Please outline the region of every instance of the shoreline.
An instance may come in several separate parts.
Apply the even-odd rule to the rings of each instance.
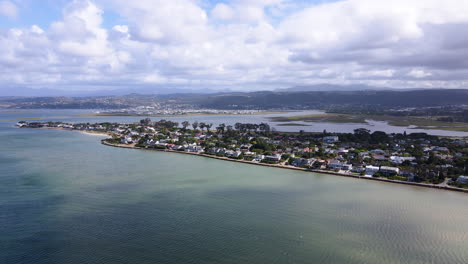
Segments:
[[[260,166],[292,170],[305,172],[309,172],[328,175],[332,175],[351,178],[375,181],[389,183],[405,185],[450,191],[468,193],[468,189],[464,189],[445,185],[439,185],[393,180],[382,178],[376,178],[357,175],[347,173],[343,173],[325,170],[318,170],[296,167],[287,165],[273,164],[259,163],[250,161],[231,159],[227,157],[214,156],[202,153],[196,153],[180,151],[176,151],[167,149],[160,149],[137,147],[135,145],[113,144],[101,140],[101,144],[106,146],[129,149],[152,151],[173,153],[190,155],[220,160]],[[109,138],[113,135],[107,132],[96,132],[84,131],[58,127],[43,127],[37,129],[50,129],[70,131],[79,132],[83,134],[97,136],[103,136]]]
[[[165,149],[155,149],[138,147],[130,145],[116,144],[109,143],[101,140],[101,144],[112,147],[130,149],[152,151],[174,153],[183,154],[202,157],[215,159],[246,164],[255,165],[273,168],[278,168],[298,171],[307,172],[345,177],[359,179],[389,183],[405,185],[435,189],[450,191],[460,192],[464,193],[468,193],[468,189],[465,189],[447,186],[428,184],[423,183],[409,182],[399,181],[381,178],[376,178],[363,176],[344,173],[322,170],[316,170],[296,167],[285,165],[273,164],[259,163],[250,161],[242,160],[231,159],[226,157],[222,157],[205,154],[177,151]]]

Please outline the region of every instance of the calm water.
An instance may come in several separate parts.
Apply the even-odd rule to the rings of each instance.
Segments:
[[[0,263],[10,264],[21,263],[67,264],[98,263],[307,263],[468,263],[468,195],[459,193],[374,182],[233,163],[186,155],[111,148],[99,144],[100,137],[67,131],[16,129],[12,127],[14,122],[0,122],[0,248]]]
[[[309,132],[321,132],[325,130],[329,132],[351,133],[358,128],[366,128],[372,131],[384,131],[388,133],[415,133],[424,132],[432,135],[449,136],[468,137],[468,132],[437,130],[414,129],[409,127],[402,127],[390,125],[386,122],[381,121],[367,120],[368,124],[342,123],[303,122],[299,121],[293,123],[303,124],[307,126],[281,126],[280,123],[271,122],[269,118],[277,116],[292,116],[324,113],[320,111],[310,110],[311,111],[291,112],[279,114],[245,115],[215,115],[195,116],[197,115],[183,116],[149,117],[154,120],[165,119],[175,121],[180,123],[186,120],[192,123],[195,121],[213,123],[215,126],[224,123],[228,125],[233,125],[238,122],[251,123],[256,123],[267,122],[278,131],[283,131],[296,132],[302,130]],[[114,122],[136,122],[145,117],[80,117],[75,115],[86,114],[92,114],[96,110],[33,110],[29,113],[8,113],[0,109],[0,120],[5,119],[22,118],[37,117],[46,120],[78,122],[105,122],[109,121]]]

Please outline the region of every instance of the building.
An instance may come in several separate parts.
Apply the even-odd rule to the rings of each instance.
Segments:
[[[265,160],[265,156],[263,155],[258,155],[254,157],[253,161],[256,162],[261,162],[264,158]]]
[[[203,147],[196,145],[192,145],[188,146],[188,148],[185,148],[185,152],[195,153],[199,153],[204,151]]]
[[[457,180],[457,183],[466,184],[468,184],[468,176],[459,176]]]
[[[126,136],[125,137],[121,139],[121,143],[124,144],[132,144],[134,142],[132,138],[133,137]]]
[[[401,164],[406,161],[407,161],[411,162],[416,160],[416,158],[414,157],[407,157],[395,156],[391,156],[390,159],[391,162],[395,164]]]
[[[359,166],[355,166],[357,167],[353,167],[351,171],[355,173],[360,173],[365,172],[365,167]]]
[[[341,170],[345,171],[349,171],[352,170],[353,167],[352,164],[343,164],[341,168]]]
[[[387,176],[391,176],[398,175],[399,173],[399,168],[395,167],[393,167],[381,166],[379,171],[382,175]]]
[[[275,155],[270,155],[265,157],[266,160],[272,162],[279,162],[281,160],[281,156],[283,155],[280,154],[273,154]]]
[[[297,158],[299,159],[295,159],[291,164],[293,166],[299,167],[310,166],[315,162],[315,159],[311,159]]]
[[[371,176],[373,176],[375,173],[379,172],[380,168],[376,166],[372,166],[370,165],[365,167],[365,174]]]
[[[327,136],[323,138],[323,142],[328,143],[335,143],[339,141],[339,137],[337,136]]]
[[[344,163],[336,160],[333,160],[328,163],[328,168],[334,170],[341,170],[343,166],[344,165],[345,165]]]

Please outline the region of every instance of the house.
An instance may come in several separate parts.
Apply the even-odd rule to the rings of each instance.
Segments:
[[[245,153],[244,151],[244,156],[247,157],[251,157],[255,155],[256,153],[255,152],[247,151]]]
[[[339,137],[337,136],[325,136],[327,137],[323,137],[322,141],[326,143],[335,143],[339,141]]]
[[[189,148],[185,148],[185,152],[194,153],[198,153],[203,152],[203,147],[201,146],[195,145],[191,145],[189,146],[187,147]]]
[[[365,167],[360,166],[356,166],[352,168],[351,171],[352,172],[356,173],[360,173],[365,172]]]
[[[226,156],[228,157],[237,158],[243,153],[240,151],[236,151],[229,150],[227,151],[226,152]]]
[[[386,154],[384,153],[386,152],[380,149],[376,149],[369,151],[373,154],[382,155]]]
[[[256,162],[261,162],[264,158],[265,160],[265,156],[263,155],[258,155],[254,157],[253,161]]]
[[[345,163],[335,160],[333,160],[328,163],[328,168],[334,170],[341,170],[344,164]]]
[[[395,167],[381,166],[379,172],[384,175],[387,176],[391,176],[398,175],[399,173],[399,168]]]
[[[225,154],[227,150],[226,148],[217,148],[216,153],[216,154],[221,155],[225,155]]]
[[[124,144],[129,144],[133,143],[133,139],[131,137],[127,136],[125,136],[125,137],[121,139],[121,143]]]
[[[269,155],[265,157],[266,160],[272,162],[279,162],[281,159],[281,154],[272,154],[274,155]]]
[[[299,159],[295,159],[291,164],[292,166],[301,167],[314,165],[312,164],[317,160],[312,158],[311,159],[297,158]]]
[[[415,174],[412,172],[406,171],[402,171],[398,174],[400,175],[398,176],[407,177],[409,181],[414,181],[415,177]]]
[[[378,154],[372,154],[372,157],[376,160],[381,161],[386,160],[386,157],[384,155]]]
[[[341,170],[345,171],[349,171],[352,170],[353,167],[352,164],[343,164],[341,168]]]
[[[145,141],[146,146],[147,145],[151,145],[150,146],[157,144],[155,143],[160,143],[156,141],[153,140],[153,139],[149,139]]]
[[[395,156],[391,156],[390,159],[391,162],[395,164],[401,164],[405,161],[411,161],[409,162],[416,160],[416,158],[414,157],[407,157]]]
[[[379,172],[380,168],[376,166],[372,166],[370,165],[365,167],[365,174],[371,176],[373,176],[375,173]]]
[[[449,149],[446,147],[436,147],[438,146],[434,147],[432,150],[434,151],[443,152],[449,152]]]
[[[344,155],[349,153],[349,150],[344,148],[339,148],[341,149],[338,149],[337,153],[340,155]]]
[[[253,145],[249,143],[250,144],[242,144],[240,147],[241,150],[246,151],[250,150],[250,149]]]
[[[466,184],[468,184],[468,176],[459,176],[457,179],[457,183]]]

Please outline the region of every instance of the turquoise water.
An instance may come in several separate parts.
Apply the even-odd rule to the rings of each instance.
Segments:
[[[13,127],[14,122],[0,122],[0,248],[0,263],[55,263],[59,264],[92,263],[229,263],[468,263],[468,194],[389,184],[241,164],[185,155],[113,148],[99,144],[100,137],[70,131],[19,129]]]

